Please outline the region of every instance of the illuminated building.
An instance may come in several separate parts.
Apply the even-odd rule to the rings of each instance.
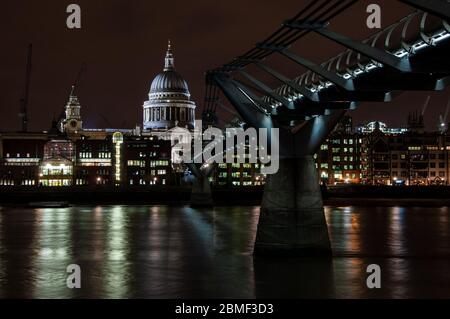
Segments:
[[[103,139],[91,139],[83,136],[78,140],[76,142],[76,149],[77,157],[75,171],[75,185],[109,185],[113,179],[112,163],[113,145],[111,142],[111,138],[109,135]]]
[[[143,124],[144,130],[170,129],[176,126],[190,129],[194,129],[195,119],[195,110],[196,106],[194,102],[190,100],[190,93],[186,82],[179,73],[175,70],[173,53],[170,41],[169,42],[165,60],[165,64],[163,72],[157,75],[152,82],[149,94],[149,100],[144,103],[143,108]]]
[[[254,164],[250,163],[240,164],[228,164],[224,163],[222,164],[218,164],[215,171],[214,177],[212,181],[216,186],[225,187],[253,186],[259,186],[264,185],[266,177],[265,175],[260,173],[262,164]]]
[[[437,133],[424,133],[411,131],[403,134],[385,134],[380,131],[376,131],[363,137],[362,154],[362,167],[363,183],[373,185],[449,185],[450,168],[450,136]]]
[[[44,145],[44,157],[40,164],[39,181],[39,186],[69,186],[73,185],[73,176],[75,153],[75,148],[72,141],[65,139],[52,139]]]
[[[122,133],[118,132],[117,132],[113,134],[113,136],[112,141],[114,145],[114,154],[113,158],[114,158],[113,162],[114,170],[114,181],[116,185],[120,185],[123,179],[122,177],[123,165],[122,154],[122,150],[123,142],[124,142]]]
[[[320,181],[329,185],[352,184],[360,183],[370,185],[449,185],[450,171],[450,136],[437,132],[428,133],[424,132],[423,117],[413,114],[408,117],[408,127],[403,129],[391,129],[381,122],[372,122],[363,126],[359,126],[354,131],[349,123],[350,119],[346,117],[331,134],[316,155],[316,160]]]
[[[41,133],[28,133],[26,134],[10,132],[12,133],[0,133],[0,186],[34,186],[38,185],[39,171],[39,167],[40,163],[43,158],[44,146],[48,138],[47,134]]]
[[[406,128],[389,128],[385,123],[377,121],[373,121],[368,123],[367,124],[356,127],[356,132],[360,134],[368,134],[372,133],[377,129],[384,133],[389,134],[402,134],[407,132],[409,130]]]
[[[322,145],[320,149],[315,156],[318,174],[321,182],[329,185],[350,184],[360,183],[361,177],[361,160],[360,156],[361,140],[360,135],[353,131],[352,120],[350,117],[345,117]]]
[[[163,186],[176,184],[176,179],[175,174],[173,174],[171,162],[171,143],[167,140],[162,140],[155,137],[141,137],[139,138],[129,139],[125,146],[125,153],[124,157],[126,160],[125,166],[126,166],[127,185],[132,186],[159,185]]]
[[[82,130],[82,126],[81,111],[80,113],[81,106],[78,100],[78,98],[75,94],[75,88],[73,85],[69,97],[69,99],[65,107],[64,116],[60,120],[60,131],[68,133],[74,133],[78,132]]]

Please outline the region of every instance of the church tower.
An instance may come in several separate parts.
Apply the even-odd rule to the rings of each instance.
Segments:
[[[81,106],[75,93],[75,88],[73,85],[71,92],[69,96],[69,100],[66,105],[65,110],[65,117],[61,123],[61,127],[62,131],[67,133],[71,133],[82,130],[82,123],[80,110]]]

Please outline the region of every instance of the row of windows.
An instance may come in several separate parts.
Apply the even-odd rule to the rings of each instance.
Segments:
[[[158,161],[150,161],[150,167],[165,166],[169,166],[169,161],[167,160],[160,160]]]
[[[93,158],[93,156],[92,152],[80,152],[79,154],[79,158],[84,159],[89,159]],[[105,159],[110,159],[111,157],[111,153],[109,152],[99,152],[98,154],[98,158]]]
[[[70,186],[72,185],[72,181],[68,179],[52,179],[48,180],[42,180],[38,183],[43,186],[57,187],[66,186]]]
[[[10,153],[6,153],[6,158],[11,158],[11,154]],[[16,153],[16,158],[21,158],[21,154],[20,153]],[[26,153],[26,158],[30,158],[30,156],[31,158],[30,153]]]
[[[334,156],[333,159],[334,162],[339,162],[343,161],[348,162],[353,162],[355,158],[352,156],[347,157],[349,156],[342,157],[344,156]]]
[[[35,180],[29,179],[25,180],[24,179],[21,183],[21,185],[26,186],[34,186],[35,184]]]
[[[67,175],[72,175],[72,167],[66,166],[63,168],[46,168],[42,169],[42,171],[41,175],[44,176],[48,176]]]
[[[85,179],[76,179],[75,184],[78,185],[88,185],[88,181]]]
[[[145,167],[145,161],[135,160],[128,160],[127,165],[130,167]]]
[[[335,170],[341,170],[339,169],[347,170],[351,170],[360,169],[361,167],[361,165],[332,165],[332,169]],[[320,165],[320,169],[329,169],[329,164],[325,163],[321,163]],[[317,165],[316,163],[316,168],[318,168]]]
[[[148,153],[148,155],[150,158],[153,158],[157,156],[157,152],[149,152],[151,153]],[[140,158],[144,158],[147,157],[147,154],[146,153],[140,152],[139,155]]]
[[[443,169],[447,167],[445,162],[442,162],[438,163],[432,162],[433,163],[429,163],[429,165],[426,163],[417,163],[413,165],[411,165],[411,169],[412,168],[420,167],[420,169],[425,169],[429,168],[433,169],[438,168]],[[397,163],[395,162],[391,164],[392,168],[399,168],[406,169],[407,167],[407,163]]]
[[[127,165],[130,167],[142,167],[142,168],[146,167],[146,162],[143,160],[128,160]],[[150,161],[150,167],[169,166],[169,161],[167,160],[160,160],[156,161]]]
[[[334,178],[338,180],[347,179],[356,179],[361,177],[360,174],[354,174],[356,173],[349,174],[351,173],[346,173],[345,175],[341,173],[335,173],[334,176]],[[322,178],[328,178],[328,173],[324,172],[323,171]]]
[[[446,173],[442,171],[438,172],[430,172],[430,177],[437,177],[444,178],[446,177]],[[393,177],[402,177],[406,178],[407,176],[407,172],[405,171],[400,172],[400,175],[398,171],[393,171],[392,174]],[[416,177],[427,178],[428,176],[428,174],[424,173],[423,174],[417,175],[416,176]]]
[[[433,163],[429,163],[429,165],[427,165],[425,164],[422,169],[427,169],[428,167],[432,169],[437,168],[437,167],[441,169],[447,168],[446,167],[446,163],[444,162],[437,163],[431,162]],[[406,169],[407,166],[406,163],[392,163],[392,168],[401,168]]]
[[[428,156],[425,154],[411,154],[409,158],[410,160],[415,161],[428,161],[428,159],[433,160],[445,160],[445,154],[431,154]],[[400,156],[396,154],[392,154],[391,156],[384,154],[376,154],[372,157],[377,161],[389,161],[390,159],[394,161],[397,160],[406,160],[408,155],[404,154],[400,154]]]
[[[234,163],[236,164],[231,164],[231,167],[236,169],[240,169],[241,167],[245,169],[251,169],[253,165],[255,168],[259,168],[261,166],[258,164],[252,164],[248,163],[242,164],[238,164]],[[228,168],[228,164],[224,163],[222,163],[217,166],[222,169],[226,169]]]
[[[342,153],[340,152],[349,153],[353,153],[355,150],[355,148],[348,148],[344,147],[346,148],[334,148],[333,147],[332,152],[336,154],[337,153]]]
[[[232,184],[234,186],[259,186],[263,185],[263,182],[261,181],[253,181],[255,182],[249,181],[242,181],[244,182],[238,181],[232,181],[231,185]],[[228,183],[225,181],[219,181],[218,184],[220,186],[226,186]]]
[[[131,143],[127,144],[127,147],[130,148],[147,148],[151,147],[155,148],[159,148],[162,146],[159,144],[148,144],[144,142],[137,142],[135,143]],[[153,141],[153,137],[152,137],[148,139],[152,141]]]
[[[332,139],[332,140],[328,142],[332,144],[337,144],[352,145],[357,143],[358,141],[358,139]],[[363,141],[359,140],[360,143]],[[326,145],[325,143],[324,145]]]
[[[12,180],[4,179],[0,179],[0,186],[11,186],[15,185],[14,181]]]
[[[261,183],[259,182],[243,181],[244,182],[234,181],[232,183],[233,186],[248,186],[257,185],[261,185]]]
[[[92,158],[92,153],[90,152],[80,152],[79,154],[79,158],[84,158],[82,159],[87,158]]]
[[[38,166],[37,162],[6,162],[8,163],[4,163],[3,165],[8,166]]]
[[[144,179],[140,179],[140,180],[136,182],[132,179],[129,180],[129,185],[142,185],[140,186],[149,185],[155,185],[159,184],[159,180],[158,179],[154,179],[150,181],[145,181]],[[166,185],[166,179],[162,179],[161,181],[161,185]]]
[[[160,170],[152,170],[150,171],[150,175],[154,176],[157,175],[167,175],[167,170],[163,169],[158,169]],[[130,172],[130,175],[140,176],[138,175],[144,176],[146,175],[146,171],[144,170],[137,170],[133,172]]]
[[[426,160],[429,158],[430,160],[434,160],[438,159],[441,160],[445,160],[446,156],[442,153],[440,154],[410,154],[410,158],[413,159],[422,160]],[[399,158],[402,160],[406,160],[407,158],[407,154],[392,154],[389,158],[389,155],[376,154],[376,156],[382,156],[386,161],[390,158],[393,160],[398,160]]]

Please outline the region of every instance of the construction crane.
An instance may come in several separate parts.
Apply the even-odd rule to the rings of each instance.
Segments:
[[[423,108],[422,113],[422,117],[424,116],[430,103],[431,97],[430,95],[428,96]]]
[[[98,114],[107,126],[107,128],[111,128],[113,127],[108,119],[102,114]]]
[[[20,100],[20,109],[19,116],[21,119],[21,128],[23,132],[27,132],[28,130],[28,113],[29,93],[31,81],[32,61],[32,44],[29,44],[28,51],[26,68],[25,83],[25,89],[23,97]]]
[[[86,62],[83,62],[76,77],[74,82],[73,85],[74,88],[77,88],[81,78],[82,74],[85,72],[86,68]],[[71,94],[74,94],[74,92],[71,92]]]
[[[446,132],[448,128],[448,124],[447,122],[448,116],[450,109],[450,99],[449,99],[444,115],[440,115],[439,117],[439,121],[440,125],[439,124],[439,129],[441,133],[445,133]]]

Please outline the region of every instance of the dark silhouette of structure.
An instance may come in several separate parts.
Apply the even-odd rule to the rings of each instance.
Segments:
[[[279,128],[280,166],[278,173],[268,176],[263,198],[254,254],[261,255],[322,255],[329,256],[331,252],[321,195],[313,155],[348,109],[354,109],[360,101],[390,102],[397,91],[427,91],[442,90],[448,85],[450,78],[449,46],[450,28],[448,23],[450,4],[444,1],[412,0],[401,1],[419,9],[398,22],[362,41],[355,40],[328,29],[328,22],[358,1],[350,0],[334,1],[311,1],[301,12],[283,23],[282,27],[265,40],[231,62],[207,72],[206,107],[202,117],[205,122],[213,123],[220,93],[224,94],[248,126],[259,128]],[[315,33],[346,48],[344,52],[319,65],[293,52],[290,48],[296,41],[310,33]],[[275,53],[309,70],[294,79],[289,78],[265,63],[264,59]],[[245,68],[252,64],[279,81],[282,85],[274,90]],[[442,19],[440,24],[427,31],[427,20],[432,13]],[[414,20],[419,20],[419,29],[413,42],[407,37]],[[391,42],[394,32],[401,32],[400,44]]]

